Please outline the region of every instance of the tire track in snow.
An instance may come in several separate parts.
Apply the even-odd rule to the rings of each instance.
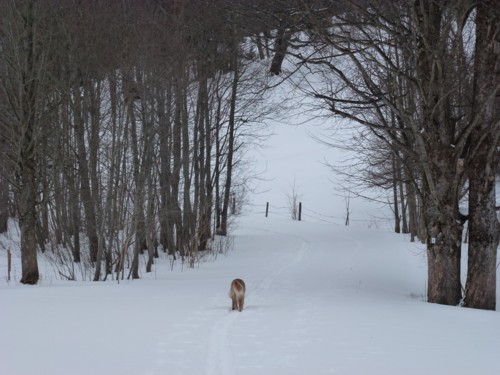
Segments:
[[[207,375],[230,375],[234,374],[231,350],[229,346],[229,333],[232,325],[240,314],[233,312],[228,315],[219,319],[213,327],[210,334],[206,372]],[[262,280],[245,299],[245,304],[254,304],[265,291],[268,290],[275,280],[283,273],[300,263],[310,248],[309,242],[300,236],[266,230],[258,229],[266,233],[295,238],[301,242],[301,246],[299,250],[292,260],[286,263],[275,272],[273,272]]]

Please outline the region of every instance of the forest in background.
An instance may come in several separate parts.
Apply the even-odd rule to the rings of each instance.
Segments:
[[[459,1],[450,3],[428,0],[395,2],[375,1],[228,1],[65,1],[1,0],[0,37],[2,52],[0,63],[1,230],[6,231],[8,217],[17,217],[21,230],[22,283],[32,284],[38,282],[37,252],[60,250],[74,262],[88,262],[97,281],[124,270],[129,259],[130,277],[139,278],[139,254],[148,252],[146,271],[150,271],[159,247],[174,257],[195,259],[198,252],[207,250],[214,235],[227,235],[229,213],[243,201],[246,177],[241,163],[247,138],[258,134],[256,127],[280,104],[269,102],[269,76],[297,79],[297,87],[330,111],[332,118],[358,123],[365,129],[352,143],[362,151],[362,168],[348,174],[361,184],[394,190],[395,231],[407,232],[427,244],[429,302],[457,305],[463,299],[466,306],[495,310],[497,250],[500,232],[495,197],[495,175],[498,167],[500,66],[500,8],[497,1]],[[464,288],[460,280],[460,259],[464,227],[468,228],[468,277]],[[292,70],[282,68],[285,58]],[[466,212],[461,206],[465,200],[469,203]]]
[[[36,251],[58,251],[63,261],[85,262],[95,267],[94,281],[113,273],[120,274],[132,248],[131,277],[139,278],[138,254],[148,251],[146,273],[150,271],[159,246],[173,256],[194,261],[199,250],[205,251],[213,234],[227,235],[228,215],[244,192],[244,170],[239,166],[244,143],[269,109],[264,100],[265,70],[254,64],[254,47],[243,24],[243,15],[229,10],[225,3],[104,1],[3,1],[2,6],[2,150],[2,231],[6,230],[8,217],[19,217],[23,263],[23,282],[35,284],[39,276],[36,265]]]

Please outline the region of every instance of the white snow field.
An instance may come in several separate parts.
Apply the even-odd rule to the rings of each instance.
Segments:
[[[36,286],[23,286],[16,281],[6,282],[5,251],[0,255],[0,375],[92,375],[255,374],[260,375],[301,374],[500,374],[500,313],[424,303],[426,273],[425,254],[422,245],[411,243],[403,236],[379,230],[269,218],[252,214],[239,218],[234,238],[234,248],[214,262],[204,263],[193,269],[171,269],[166,258],[158,262],[153,272],[136,281],[74,282],[52,279],[42,267],[42,281]],[[248,289],[244,312],[231,311],[228,290],[231,280],[236,277],[244,278]],[[20,264],[17,257],[13,265],[18,276]]]

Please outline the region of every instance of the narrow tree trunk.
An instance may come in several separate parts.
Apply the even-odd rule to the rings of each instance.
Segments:
[[[393,153],[392,157],[393,187],[393,208],[394,212],[395,228],[395,233],[401,233],[400,222],[399,209],[398,196],[398,192],[397,188],[399,184],[397,178],[397,170],[396,172],[397,165],[396,161],[396,157]]]
[[[146,273],[151,272],[156,252],[156,236],[155,213],[155,195],[154,191],[155,187],[156,175],[154,166],[155,150],[155,135],[154,122],[151,115],[151,108],[154,108],[154,104],[146,102],[146,98],[141,101],[142,107],[142,118],[144,145],[141,171],[142,179],[147,187],[146,203],[145,233],[146,243],[148,251],[148,258],[146,266]]]
[[[79,197],[75,174],[73,171],[69,171],[67,181],[68,179],[69,191],[71,203],[70,211],[72,216],[71,225],[72,226],[71,230],[73,234],[73,259],[75,263],[80,263],[81,259],[80,242],[80,212]]]
[[[170,220],[169,211],[170,194],[171,164],[171,124],[170,120],[171,112],[171,86],[168,82],[165,91],[158,89],[157,98],[159,129],[160,174],[159,179],[161,191],[160,192],[160,242],[164,248],[171,256],[174,252],[173,233],[172,224]]]
[[[146,272],[148,273],[152,271],[152,267],[154,263],[154,258],[156,257],[155,234],[155,227],[154,220],[155,216],[154,209],[155,205],[154,198],[154,189],[153,176],[150,174],[148,177],[148,206],[147,213],[146,238],[148,250],[148,260],[146,266]]]
[[[407,178],[407,182],[405,184],[407,192],[408,209],[409,219],[409,225],[410,241],[413,242],[415,241],[415,237],[418,236],[418,219],[417,200],[416,193],[415,189],[413,185],[413,181]]]
[[[182,233],[182,222],[181,209],[179,203],[180,177],[182,162],[181,156],[182,154],[182,117],[184,94],[182,87],[183,83],[181,79],[177,79],[175,86],[175,105],[172,137],[172,171],[170,181],[170,199],[168,209],[168,220],[174,229],[175,237],[172,241],[174,243],[173,247],[174,247],[173,251],[179,251],[182,257],[184,253],[184,250],[181,245],[180,240]]]
[[[219,234],[221,226],[221,221],[222,209],[220,199],[220,192],[221,180],[220,182],[222,153],[221,146],[221,121],[222,99],[219,95],[217,98],[217,106],[215,126],[215,156],[214,177],[215,199],[215,226],[217,234]],[[217,88],[217,92],[219,92],[219,85]]]
[[[95,262],[97,258],[98,247],[97,228],[95,209],[92,196],[89,177],[89,171],[87,159],[87,151],[85,141],[85,126],[83,118],[80,88],[77,88],[73,94],[75,103],[74,109],[75,123],[74,123],[78,154],[78,161],[79,167],[81,188],[80,193],[85,213],[87,236],[88,234],[89,242],[90,258],[91,262]]]
[[[234,71],[230,103],[230,110],[228,124],[228,141],[226,173],[226,179],[224,189],[224,194],[222,206],[220,234],[225,236],[227,234],[229,201],[232,187],[232,178],[235,134],[235,118],[236,108],[237,92],[239,81],[239,73],[237,57],[236,55],[237,51],[235,51],[233,59]]]
[[[49,237],[49,202],[50,198],[48,176],[46,175],[47,169],[48,171],[46,160],[42,157],[40,161],[41,166],[38,179],[41,192],[41,200],[39,196],[38,208],[37,233],[37,241],[40,249],[44,254],[45,250],[45,245]],[[59,237],[57,240],[58,245],[62,243],[62,233],[59,229]],[[44,144],[41,148],[42,155],[46,155],[47,151]]]
[[[427,235],[425,223],[424,212],[424,208],[423,199],[421,195],[417,195],[417,205],[418,209],[417,216],[417,227],[418,237],[421,243],[425,244],[427,240]]]
[[[107,233],[108,242],[109,246],[106,247],[105,262],[105,274],[104,281],[113,271],[113,248],[117,234],[121,225],[119,221],[117,206],[123,204],[118,198],[118,188],[117,183],[120,177],[120,152],[122,148],[119,145],[119,140],[121,136],[122,123],[118,118],[118,90],[116,73],[114,72],[109,74],[108,78],[109,90],[109,98],[111,117],[111,144],[109,174],[107,185],[106,207],[104,211],[101,215],[102,225],[102,233]]]
[[[101,277],[102,259],[104,251],[105,244],[104,243],[104,239],[102,234],[103,232],[103,228],[100,228],[100,234],[98,238],[98,251],[95,266],[95,271],[93,280],[94,282],[99,281]]]
[[[401,164],[399,158],[396,160],[397,178],[399,189],[400,199],[401,213],[401,217],[402,227],[401,229],[402,233],[409,233],[407,213],[407,194],[405,194],[405,184],[403,180]]]
[[[139,153],[139,142],[137,132],[137,127],[134,106],[134,97],[130,96],[127,99],[127,108],[130,127],[131,143],[133,165],[134,185],[135,189],[134,200],[134,214],[135,242],[133,259],[132,264],[132,279],[139,279],[139,254],[143,252],[143,250],[147,248],[144,212],[144,182],[141,177],[142,177]]]
[[[200,168],[202,155],[201,154],[202,150],[201,143],[199,139],[203,138],[203,134],[200,130],[201,125],[200,121],[202,114],[202,100],[203,80],[201,77],[198,82],[199,82],[198,94],[195,114],[194,118],[193,141],[193,159],[192,163],[193,167],[193,178],[194,182],[193,195],[193,211],[198,221],[200,216],[200,204],[202,191],[200,182],[203,178],[202,172]],[[202,71],[199,67],[199,74],[202,78]]]
[[[271,63],[270,72],[278,76],[281,72],[283,62],[287,51],[290,35],[287,31],[285,25],[280,25],[279,30],[278,28],[277,35],[275,41],[275,54]]]
[[[182,100],[181,124],[182,128],[181,132],[182,142],[182,164],[183,186],[183,213],[182,236],[181,241],[184,247],[191,243],[196,243],[195,234],[195,229],[196,219],[192,208],[191,195],[191,182],[190,163],[191,159],[189,129],[189,122],[187,103],[187,99]]]
[[[200,80],[200,115],[198,124],[199,136],[199,169],[200,173],[199,190],[200,202],[198,210],[198,226],[199,250],[206,250],[211,231],[210,225],[212,205],[211,194],[211,146],[209,108],[209,103],[207,79]]]
[[[6,233],[8,229],[9,209],[9,185],[7,180],[4,176],[0,175],[0,233]],[[1,173],[6,173],[2,171]]]
[[[56,162],[54,164],[52,179],[53,183],[54,207],[52,214],[54,218],[54,236],[58,245],[62,244],[64,240],[62,235],[68,233],[68,221],[64,217],[64,213],[67,212],[65,205],[66,205],[64,194],[68,190],[62,186],[65,182],[61,172],[65,170],[61,164]],[[54,153],[54,160],[64,160],[62,155],[58,153]]]
[[[90,115],[89,148],[89,176],[91,184],[92,194],[95,210],[97,228],[100,228],[100,219],[102,211],[102,207],[100,205],[101,200],[99,199],[100,191],[99,187],[100,187],[98,176],[99,151],[100,149],[101,101],[101,80],[93,80],[89,82],[88,90],[89,95],[88,106],[88,111]]]
[[[80,201],[79,182],[77,172],[75,168],[64,168],[63,161],[60,167],[63,172],[61,177],[67,184],[67,202],[64,202],[62,194],[56,192],[56,202],[58,196],[61,195],[61,205],[65,205],[67,220],[66,233],[73,238],[72,248],[73,252],[73,260],[76,264],[81,262],[80,233],[81,220]],[[71,125],[69,113],[70,109],[68,101],[69,95],[61,94],[63,103],[61,114],[62,142],[65,146],[62,153],[68,157],[67,162],[76,165],[79,161],[73,159],[73,145],[70,140],[72,136]],[[60,179],[55,176],[54,181],[56,182]],[[58,189],[56,183],[54,188]]]
[[[207,99],[207,109],[205,112],[205,117],[203,123],[205,126],[205,165],[201,168],[204,168],[204,174],[205,184],[204,195],[205,195],[200,221],[200,249],[206,249],[208,241],[211,236],[211,226],[213,207],[213,189],[211,167],[212,144],[211,129],[211,124],[208,109],[208,96]]]

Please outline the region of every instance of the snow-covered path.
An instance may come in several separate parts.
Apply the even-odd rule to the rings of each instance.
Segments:
[[[357,228],[247,216],[240,219],[233,251],[197,268],[171,271],[165,262],[156,266],[155,272],[137,281],[119,284],[51,281],[46,277],[40,286],[30,287],[0,281],[0,373],[7,375],[119,374],[124,375],[197,374],[259,374],[499,374],[500,362],[496,357],[500,346],[500,317],[498,313],[432,305],[423,302],[426,267],[421,245],[412,244],[392,233]],[[242,277],[248,286],[244,312],[231,312],[227,293],[231,278]]]

